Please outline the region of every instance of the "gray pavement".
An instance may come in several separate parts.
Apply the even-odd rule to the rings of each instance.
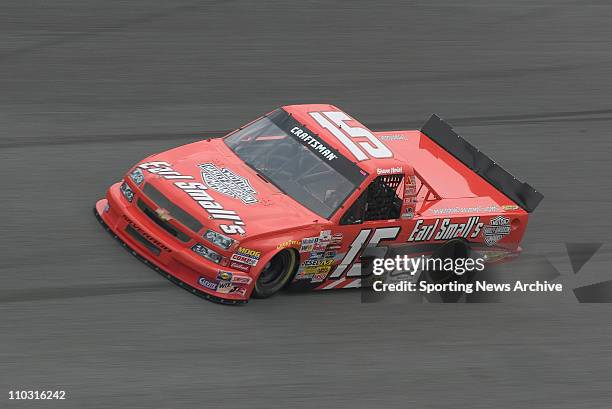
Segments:
[[[4,0],[0,11],[0,185],[3,220],[0,241],[0,407],[117,408],[460,408],[609,408],[612,403],[609,305],[578,305],[570,289],[559,297],[530,297],[530,301],[487,304],[433,305],[360,304],[358,292],[284,294],[236,308],[220,306],[194,297],[164,279],[124,251],[100,227],[90,212],[93,204],[131,164],[152,153],[228,130],[285,103],[333,102],[375,129],[415,128],[434,112],[449,120],[461,134],[517,175],[544,193],[545,199],[532,218],[524,244],[526,258],[504,269],[509,274],[539,274],[529,257],[549,257],[569,287],[610,279],[610,232],[612,87],[611,67],[612,5],[604,1],[351,1],[251,2]],[[570,269],[564,242],[605,242],[601,250],[575,275]],[[66,389],[66,401],[8,401],[8,389]]]

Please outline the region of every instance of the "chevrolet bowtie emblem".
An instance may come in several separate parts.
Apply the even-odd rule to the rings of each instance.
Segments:
[[[155,212],[159,218],[163,221],[168,221],[172,219],[172,218],[168,210],[162,208],[158,208]]]

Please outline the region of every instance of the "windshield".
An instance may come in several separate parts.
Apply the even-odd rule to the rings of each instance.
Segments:
[[[294,120],[284,110],[277,110],[225,138],[225,142],[229,148],[247,164],[289,196],[318,215],[329,218],[367,175],[366,173],[328,146],[320,139]]]

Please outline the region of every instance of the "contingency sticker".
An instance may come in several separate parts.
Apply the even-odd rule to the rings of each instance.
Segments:
[[[261,252],[243,247],[239,247],[239,249],[232,255],[230,260],[252,266],[256,266],[261,256]]]

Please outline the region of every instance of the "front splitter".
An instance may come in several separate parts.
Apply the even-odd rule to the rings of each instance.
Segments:
[[[160,267],[140,255],[110,229],[106,223],[99,214],[95,207],[93,210],[95,216],[98,221],[110,235],[116,239],[127,251],[145,264],[173,283],[195,295],[213,302],[226,305],[237,305],[246,304],[249,300],[230,300],[214,296],[198,289],[186,283],[175,277]]]

